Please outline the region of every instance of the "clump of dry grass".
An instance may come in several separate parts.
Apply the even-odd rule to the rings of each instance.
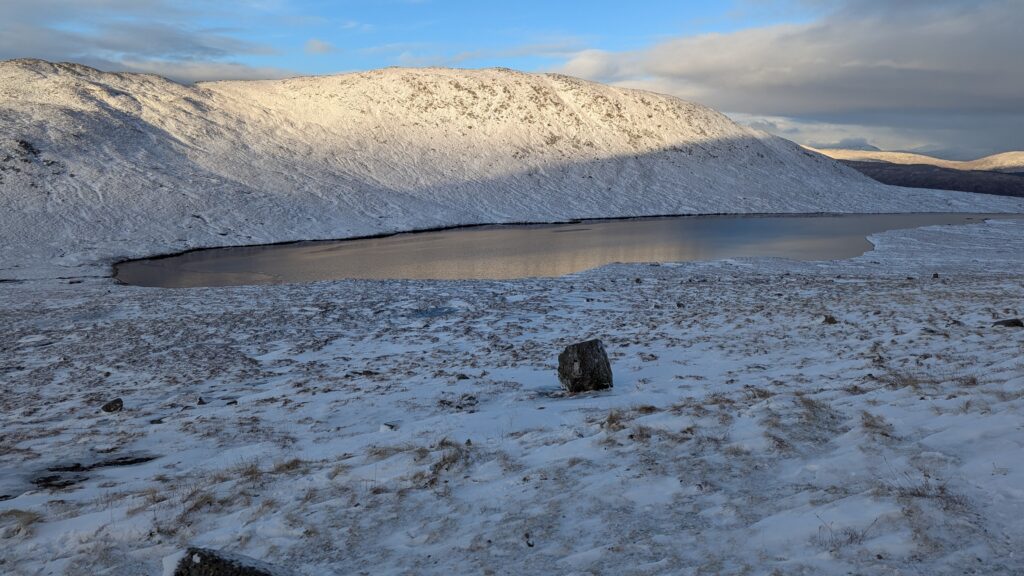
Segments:
[[[934,393],[939,381],[933,378],[924,377],[909,373],[891,373],[878,379],[889,388],[895,390],[906,388],[912,389],[915,393],[925,395]]]
[[[294,458],[277,463],[272,469],[272,472],[276,474],[283,474],[292,473],[304,469],[306,463],[304,460],[297,458]]]
[[[0,535],[3,539],[18,537],[30,537],[34,532],[34,526],[43,520],[43,516],[37,512],[29,510],[13,509],[0,512]]]
[[[132,516],[168,500],[168,496],[166,491],[154,487],[150,487],[141,493],[136,495],[137,498],[141,499],[141,503],[128,509],[126,514]]]
[[[600,427],[606,431],[615,432],[619,431],[625,428],[625,415],[622,410],[615,409],[611,409],[607,414],[606,418],[600,423]]]
[[[953,380],[955,385],[962,388],[973,388],[978,386],[979,384],[977,377],[973,376],[961,376]]]
[[[628,422],[639,416],[647,416],[662,411],[659,407],[651,405],[638,405],[627,409],[620,409],[616,408],[610,409],[604,418],[598,422],[599,427],[607,432],[614,433],[622,430],[626,428]],[[648,435],[645,439],[651,437]]]
[[[258,461],[253,460],[240,462],[230,469],[230,472],[233,476],[255,488],[262,484],[264,477],[264,472],[260,466]]]
[[[947,512],[962,512],[968,509],[968,501],[965,496],[951,489],[947,481],[936,481],[925,472],[919,479],[908,473],[897,476],[893,482],[884,485],[876,492],[893,495],[901,499],[924,499],[933,501],[938,503],[940,508]]]
[[[740,458],[748,456],[750,454],[750,450],[746,447],[740,444],[729,444],[723,448],[723,453],[731,457],[736,458]]]
[[[863,387],[858,384],[854,383],[840,388],[845,392],[850,395],[861,395],[867,393],[869,390]]]
[[[342,463],[336,463],[327,474],[329,480],[333,480],[339,476],[348,472],[351,467],[349,465]]]
[[[793,452],[794,448],[792,444],[781,435],[769,432],[765,432],[764,435],[771,445],[773,450],[783,453]]]
[[[590,463],[590,460],[580,457],[574,456],[569,458],[565,462],[565,467],[570,468],[577,466]]]
[[[806,394],[796,394],[796,402],[803,412],[800,416],[802,422],[808,425],[819,427],[826,429],[833,430],[837,428],[842,418],[830,405],[823,401],[817,400]]]
[[[695,425],[691,425],[677,432],[671,430],[661,429],[658,431],[659,437],[665,440],[680,444],[687,442],[693,439],[697,433],[697,429]]]
[[[255,516],[261,516],[266,513],[278,508],[279,502],[275,499],[271,497],[265,497],[261,499],[260,503],[255,512]]]
[[[893,425],[886,420],[883,415],[876,415],[866,411],[862,411],[861,416],[861,425],[864,431],[873,437],[880,437],[889,439],[894,438],[895,434]]]
[[[807,394],[798,392],[791,396],[775,396],[770,406],[766,406],[761,421],[764,436],[773,450],[782,453],[798,452],[827,444],[849,429],[845,418],[826,401],[814,398]]]
[[[723,393],[713,393],[704,398],[704,404],[708,406],[716,406],[720,408],[730,408],[737,403],[734,399]]]
[[[184,498],[182,502],[182,512],[178,515],[177,522],[184,525],[189,523],[193,515],[206,508],[211,508],[218,502],[213,494],[206,490],[198,488],[193,488]]]
[[[812,539],[812,543],[828,550],[834,553],[846,547],[858,545],[862,544],[866,541],[868,533],[877,521],[877,519],[865,528],[860,530],[849,527],[845,527],[838,530],[834,529],[831,522],[826,523],[819,518],[821,524],[816,535]]]
[[[383,460],[391,457],[397,454],[418,450],[418,447],[408,443],[404,444],[383,446],[379,445],[374,445],[367,448],[367,455],[378,460]]]
[[[771,391],[765,388],[745,385],[743,391],[748,401],[758,401],[768,399],[774,395]]]
[[[629,435],[629,439],[639,442],[647,443],[652,438],[653,432],[651,427],[640,425],[634,425]]]
[[[441,476],[446,472],[450,472],[468,466],[471,457],[469,445],[460,444],[445,437],[440,440],[433,448],[434,452],[441,451],[440,457],[431,465],[429,475],[426,480],[427,486],[435,486],[439,484],[441,480]]]
[[[406,445],[399,447],[389,447],[392,449],[401,448],[394,452],[384,446],[383,450],[391,453],[411,452],[415,462],[420,463],[426,461],[433,454],[440,452],[439,457],[429,465],[429,469],[417,471],[407,478],[405,488],[400,489],[401,493],[411,488],[428,488],[437,486],[442,483],[441,478],[444,473],[455,470],[468,464],[470,459],[471,442],[460,444],[445,437],[430,447]],[[374,483],[370,493],[379,494],[387,491],[387,487]]]
[[[305,503],[309,503],[315,500],[317,500],[320,494],[320,490],[315,487],[311,487],[306,490],[301,499],[301,502]]]

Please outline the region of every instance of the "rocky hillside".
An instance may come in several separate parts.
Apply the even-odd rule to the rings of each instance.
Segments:
[[[967,211],[1022,210],[1012,201],[882,186],[829,159],[787,141],[741,127],[713,110],[666,96],[605,86],[559,75],[526,74],[509,70],[389,69],[344,75],[255,82],[221,82],[184,86],[153,75],[103,73],[80,65],[19,60],[0,62],[0,241],[0,279],[108,274],[111,261],[199,247],[347,237],[460,224],[691,213]]]

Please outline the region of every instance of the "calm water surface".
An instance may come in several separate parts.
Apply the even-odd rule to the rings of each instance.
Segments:
[[[865,236],[883,231],[932,225],[978,222],[988,217],[1004,218],[1008,215],[928,214],[801,216],[732,216],[676,217],[601,221],[548,225],[485,226],[356,240],[313,242],[201,250],[170,257],[124,262],[115,267],[115,277],[126,284],[160,287],[195,287],[291,283],[338,279],[503,279],[564,275],[616,262],[676,262],[750,256],[772,256],[803,260],[830,260],[858,256],[872,248]]]

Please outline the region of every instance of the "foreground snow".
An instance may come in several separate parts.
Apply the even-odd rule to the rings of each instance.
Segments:
[[[100,279],[70,286],[35,281],[0,288],[0,362],[5,384],[1,398],[0,492],[14,497],[0,503],[0,572],[18,574],[160,574],[161,560],[190,544],[233,550],[307,574],[481,573],[736,574],[1019,574],[1024,568],[1024,464],[1019,456],[1024,437],[1024,330],[991,326],[996,319],[1023,315],[1024,221],[1003,221],[971,226],[890,232],[873,239],[880,248],[852,261],[806,263],[765,259],[655,266],[614,266],[565,278],[494,282],[338,282],[288,286],[173,291],[122,287]],[[591,337],[602,337],[611,355],[617,386],[610,392],[566,398],[558,392],[554,361],[563,344]],[[76,482],[63,488],[42,489],[30,482],[47,475]],[[99,407],[116,396],[124,400],[124,410],[105,414]],[[117,458],[155,459],[123,467]]]
[[[259,82],[219,82],[184,86],[150,75],[104,73],[82,66],[21,60],[0,62],[0,264],[0,279],[106,276],[115,260],[183,251],[189,248],[359,236],[463,224],[562,221],[580,218],[719,213],[1024,212],[1021,200],[883,186],[833,161],[780,138],[743,128],[713,110],[667,96],[606,86],[559,75],[527,74],[507,70],[391,69],[334,76]]]

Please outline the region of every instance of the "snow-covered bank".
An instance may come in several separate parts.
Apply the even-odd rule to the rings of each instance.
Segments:
[[[873,237],[879,249],[853,261],[822,263],[758,260],[654,266],[615,266],[560,279],[495,282],[339,282],[287,286],[169,291],[115,286],[105,279],[66,287],[51,281],[6,285],[0,292],[0,361],[5,385],[0,400],[0,495],[0,573],[160,574],[161,558],[191,544],[226,548],[309,574],[607,573],[612,574],[1018,574],[1024,571],[1024,465],[1018,455],[1024,439],[1024,330],[992,327],[993,320],[1023,315],[1024,222],[1008,222],[893,232]],[[607,393],[568,398],[559,396],[554,360],[562,344],[590,337],[605,339],[617,384]],[[72,484],[50,490],[31,483],[47,475]],[[105,414],[100,405],[122,397],[124,410]],[[119,458],[156,459],[118,467]]]
[[[360,236],[471,223],[535,222],[645,215],[731,213],[965,212],[1024,212],[1024,201],[883,186],[831,160],[785,140],[743,128],[713,110],[667,96],[600,85],[563,76],[527,74],[507,70],[391,69],[354,74],[260,82],[218,82],[184,86],[150,75],[104,73],[83,66],[18,59],[0,65],[0,279],[106,275],[113,260],[177,252],[190,248]]]

